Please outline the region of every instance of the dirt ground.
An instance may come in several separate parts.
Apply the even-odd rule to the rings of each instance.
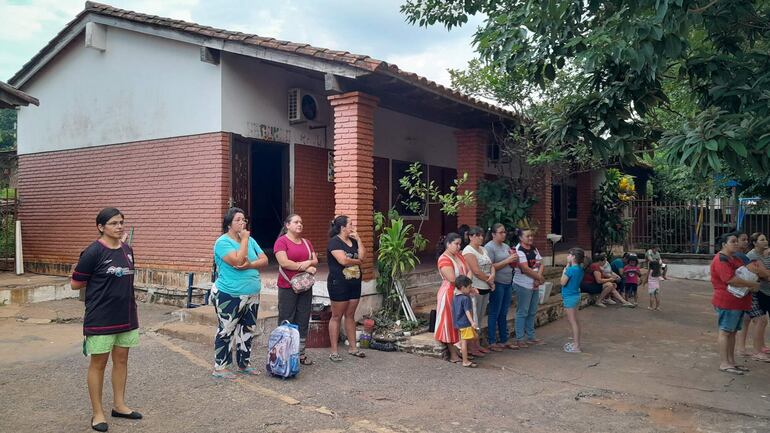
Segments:
[[[265,376],[240,378],[231,382],[211,379],[212,347],[157,335],[151,329],[172,318],[172,308],[155,305],[140,305],[143,338],[139,348],[131,350],[127,402],[146,417],[140,421],[109,419],[111,432],[392,432],[770,432],[770,365],[742,359],[752,371],[744,377],[729,376],[717,370],[716,319],[710,305],[710,288],[703,282],[674,280],[663,283],[662,312],[591,307],[579,313],[585,327],[585,354],[565,354],[560,349],[570,333],[565,319],[538,329],[538,336],[546,340],[545,346],[491,355],[480,361],[479,369],[468,369],[442,361],[406,354],[368,351],[366,360],[345,356],[342,363],[330,363],[324,350],[310,350],[316,364],[305,368],[297,379],[283,381]],[[88,359],[80,353],[82,304],[75,299],[29,305],[0,307],[0,432],[88,432],[90,412],[85,380]],[[109,376],[105,384],[104,408],[111,408]],[[265,348],[257,348],[254,359],[261,364]]]

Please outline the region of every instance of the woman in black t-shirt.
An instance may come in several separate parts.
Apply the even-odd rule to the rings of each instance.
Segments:
[[[127,364],[129,348],[137,346],[139,338],[137,308],[134,296],[134,258],[132,248],[125,243],[124,216],[117,208],[105,208],[96,216],[96,224],[101,236],[82,252],[72,274],[71,287],[75,290],[85,289],[85,305],[83,354],[91,356],[87,383],[93,411],[91,426],[95,431],[106,432],[108,427],[102,405],[102,390],[105,369],[111,354],[113,363],[112,374],[113,395],[114,403],[110,416],[137,420],[142,418],[141,414],[129,408],[124,401],[127,376]]]
[[[345,328],[349,346],[349,354],[361,358],[365,357],[365,353],[356,349],[356,329],[355,314],[361,294],[361,264],[365,256],[365,250],[349,217],[343,215],[337,217],[332,221],[327,250],[329,272],[327,280],[327,287],[332,306],[332,315],[329,325],[331,348],[330,360],[337,362],[342,360],[338,353],[339,330],[343,316],[345,317]]]

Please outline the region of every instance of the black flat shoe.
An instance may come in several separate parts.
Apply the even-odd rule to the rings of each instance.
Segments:
[[[112,409],[111,415],[112,417],[123,418],[129,419],[136,420],[142,419],[142,415],[138,412],[134,411],[128,414],[124,414],[116,411],[117,410]]]
[[[101,432],[107,432],[108,430],[108,424],[105,422],[99,423],[95,425],[93,423],[93,418],[92,416],[91,422],[91,426],[93,430]]]

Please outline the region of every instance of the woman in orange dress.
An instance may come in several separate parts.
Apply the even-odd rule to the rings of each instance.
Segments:
[[[461,253],[461,237],[456,233],[449,233],[439,247],[440,256],[437,265],[442,278],[442,283],[437,294],[437,303],[435,333],[435,339],[445,344],[449,354],[449,361],[454,363],[462,361],[454,344],[459,341],[459,334],[453,323],[452,304],[455,289],[454,282],[456,277],[460,275],[470,276],[470,271]]]

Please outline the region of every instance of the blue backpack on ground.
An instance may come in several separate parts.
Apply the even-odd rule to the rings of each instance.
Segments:
[[[273,376],[284,378],[288,378],[296,376],[300,372],[299,351],[299,345],[300,339],[298,326],[285,321],[271,332],[268,342],[268,353],[266,367],[267,372]]]

